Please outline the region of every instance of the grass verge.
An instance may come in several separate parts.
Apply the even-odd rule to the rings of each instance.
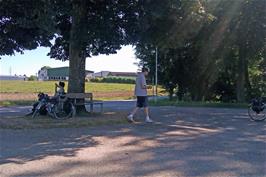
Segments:
[[[11,101],[0,101],[0,106],[8,107],[9,106],[24,106],[33,105],[33,103],[37,100],[13,100]]]
[[[107,113],[99,114],[86,114],[86,115],[73,118],[65,120],[57,120],[47,116],[40,116],[36,118],[32,119],[33,118],[25,116],[19,117],[1,117],[0,120],[0,129],[27,129],[48,128],[72,128],[87,127],[91,127],[107,125],[111,125],[126,124],[128,123],[125,117],[127,113],[121,112],[105,112]]]
[[[206,107],[223,108],[247,108],[248,104],[246,103],[230,103],[212,102],[188,102],[173,100],[166,99],[162,99],[160,100],[156,100],[158,101],[153,100],[149,101],[149,104],[152,106],[169,106],[186,107]]]

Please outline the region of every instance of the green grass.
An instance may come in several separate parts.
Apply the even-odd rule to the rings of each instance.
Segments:
[[[42,92],[52,95],[54,94],[55,85],[56,81],[0,81],[0,95],[3,94],[0,100],[0,106],[28,105],[31,105],[37,98],[37,93]],[[94,96],[94,99],[99,100],[121,100],[132,99],[134,87],[134,84],[130,84],[108,83],[97,83],[85,82],[85,92],[92,92]],[[65,88],[67,89],[68,85],[68,82],[65,82],[66,84]],[[15,94],[10,96],[9,94]],[[8,94],[7,96],[4,94]]]
[[[0,81],[0,96],[3,95],[0,98],[0,106],[28,105],[30,105],[37,100],[37,93],[42,92],[52,95],[54,94],[54,89],[56,81]],[[85,92],[92,92],[95,100],[125,100],[133,98],[134,90],[134,84],[107,83],[99,83],[85,82]],[[67,89],[68,85],[68,82],[65,82],[66,84],[65,88]],[[159,91],[163,90],[160,86]],[[151,90],[149,92],[151,95]]]
[[[187,102],[174,100],[164,99],[162,100],[158,100],[156,101],[152,100],[148,103],[152,106],[169,106],[186,107],[207,107],[224,108],[247,108],[248,104],[244,103],[231,103],[213,102]]]
[[[50,93],[54,93],[54,86],[56,82],[57,81],[0,81],[0,93],[36,93],[41,92]],[[133,91],[134,88],[134,84],[128,84],[108,83],[96,83],[86,82],[85,85],[85,91],[88,92],[103,92],[124,91]],[[68,82],[65,82],[66,84],[65,88],[67,88]]]
[[[8,107],[9,106],[21,106],[30,105],[34,105],[32,104],[36,101],[32,100],[33,101],[29,100],[9,100],[11,101],[7,100],[5,101],[0,101],[0,106]]]
[[[39,116],[35,118],[28,117],[22,116],[24,117],[0,117],[0,129],[20,129],[53,128],[71,128],[88,127],[92,127],[110,125],[127,124],[128,122],[125,118],[125,117],[127,113],[121,112],[106,112],[108,113],[100,114],[95,114],[77,117],[65,120],[57,120],[50,118],[52,117],[44,116]]]

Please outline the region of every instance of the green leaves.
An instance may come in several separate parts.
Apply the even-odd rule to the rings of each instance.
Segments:
[[[18,52],[22,52],[26,49],[34,49],[40,46],[51,46],[50,40],[53,38],[54,32],[51,24],[51,17],[50,15],[51,11],[49,10],[47,2],[32,1],[26,0],[15,1],[13,0],[3,0],[0,5],[0,41],[1,39],[0,48],[0,55],[13,55],[15,51]]]
[[[266,0],[234,1],[223,0],[215,1],[181,1],[165,1],[156,3],[160,8],[148,6],[144,10],[145,13],[143,21],[144,25],[142,37],[136,48],[137,50],[136,54],[142,60],[142,64],[147,65],[154,71],[155,65],[154,60],[155,56],[154,51],[155,47],[159,46],[159,78],[162,84],[167,88],[170,93],[175,91],[191,95],[192,99],[196,100],[209,99],[219,99],[225,101],[235,101],[237,92],[241,91],[245,92],[243,98],[259,92],[254,90],[258,90],[266,90],[264,84],[255,84],[258,83],[265,83],[265,74],[266,20]],[[240,83],[245,87],[237,86],[238,77],[246,80]],[[260,55],[264,62],[257,62]],[[240,67],[244,69],[240,73]],[[242,62],[245,67],[240,66]],[[266,91],[261,92],[266,95]],[[249,73],[246,71],[249,67]],[[257,63],[256,67],[253,63]]]

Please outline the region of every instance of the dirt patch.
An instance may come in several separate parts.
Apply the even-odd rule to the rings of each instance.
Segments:
[[[75,127],[83,127],[98,126],[103,125],[124,124],[128,122],[125,118],[127,113],[125,112],[106,112],[102,114],[90,114],[81,116],[77,116],[77,117],[65,120],[57,120],[47,116],[40,116],[36,118],[32,119],[29,115],[29,117],[7,117],[1,117],[0,120],[0,129],[24,129],[45,128],[54,128]]]

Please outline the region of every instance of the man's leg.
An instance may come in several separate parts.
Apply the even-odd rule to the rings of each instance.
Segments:
[[[133,118],[136,113],[142,106],[141,97],[137,96],[137,99],[136,106],[133,110],[127,117],[128,121],[132,122],[135,120]]]
[[[134,116],[139,109],[139,107],[135,107],[131,113],[130,115]]]
[[[150,119],[149,115],[149,111],[148,107],[144,107],[144,112],[146,117],[145,121],[148,123],[152,123],[153,121],[154,120]]]
[[[149,123],[154,122],[150,119],[149,115],[148,102],[148,97],[146,96],[143,101],[144,111],[146,117],[145,121]]]
[[[144,112],[146,117],[149,117],[149,111],[148,107],[144,107]]]
[[[133,118],[137,111],[138,111],[139,107],[135,107],[131,113],[127,116],[128,121],[132,122],[135,120]]]

